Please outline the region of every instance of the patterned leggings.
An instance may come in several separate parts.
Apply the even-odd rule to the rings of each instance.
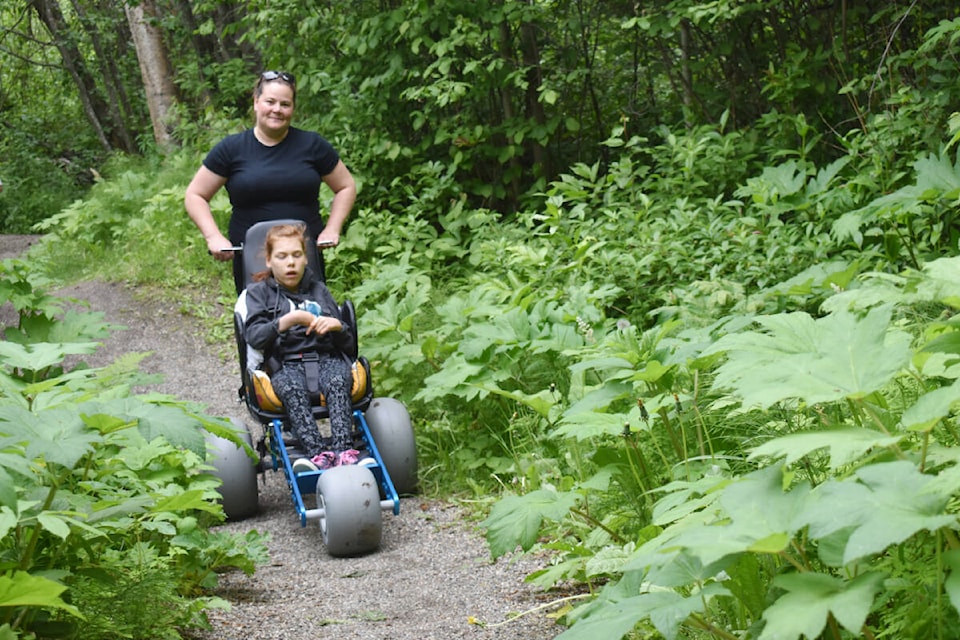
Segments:
[[[323,452],[324,444],[312,412],[304,366],[302,362],[286,362],[280,370],[271,376],[271,382],[274,390],[283,404],[292,428],[309,458]],[[351,366],[342,358],[321,356],[319,363],[319,389],[325,398],[330,420],[334,452],[339,453],[353,447],[351,436],[353,429],[352,404],[350,396],[352,381]]]

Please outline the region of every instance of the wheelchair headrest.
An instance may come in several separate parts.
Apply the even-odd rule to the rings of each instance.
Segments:
[[[266,236],[270,228],[277,225],[286,224],[304,224],[302,220],[292,219],[279,219],[259,222],[250,227],[246,233],[243,248],[244,286],[250,286],[253,275],[266,269],[265,263],[266,259],[264,248]],[[315,243],[316,239],[311,237],[308,230],[307,235],[306,250],[308,265],[315,274],[322,275],[319,254]]]

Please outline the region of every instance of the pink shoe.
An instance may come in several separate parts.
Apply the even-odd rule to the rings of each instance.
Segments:
[[[349,449],[344,451],[339,454],[338,465],[352,465],[356,464],[359,458],[359,451],[354,449]]]
[[[332,451],[326,451],[314,456],[311,460],[319,470],[326,470],[336,465],[337,457]]]

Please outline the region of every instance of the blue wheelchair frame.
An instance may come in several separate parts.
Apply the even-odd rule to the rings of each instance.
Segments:
[[[282,466],[296,511],[304,528],[310,520],[318,519],[323,515],[320,509],[307,509],[302,496],[315,494],[319,476],[327,471],[321,470],[295,474],[286,447],[283,443],[283,422],[279,419],[273,419],[270,424],[272,434],[269,440],[269,447],[275,471]],[[383,498],[380,503],[382,511],[392,510],[395,516],[400,514],[400,500],[363,414],[360,410],[354,410],[353,417],[356,428],[363,439],[370,456],[375,460],[376,465],[366,465],[372,472],[378,483]]]

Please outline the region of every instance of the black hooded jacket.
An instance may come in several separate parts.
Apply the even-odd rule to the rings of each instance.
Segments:
[[[278,284],[272,276],[248,286],[246,295],[247,315],[245,324],[244,337],[249,346],[262,351],[267,358],[274,357],[281,361],[287,356],[311,352],[334,355],[350,353],[355,349],[355,328],[347,325],[341,315],[339,307],[327,287],[308,267],[295,293]],[[306,327],[297,324],[281,334],[278,328],[278,319],[283,315],[310,302],[318,303],[324,316],[337,318],[343,325],[343,330],[319,335],[313,333],[306,335]]]

